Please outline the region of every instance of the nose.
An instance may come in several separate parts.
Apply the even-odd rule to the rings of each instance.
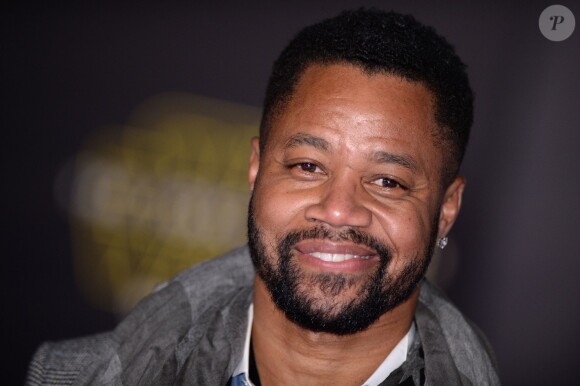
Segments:
[[[343,176],[334,178],[328,181],[318,188],[316,194],[315,202],[310,205],[306,208],[305,215],[307,220],[313,222],[322,222],[336,228],[345,227],[366,227],[370,226],[372,218],[372,214],[370,210],[364,206],[363,200],[364,192],[360,182],[349,180]]]

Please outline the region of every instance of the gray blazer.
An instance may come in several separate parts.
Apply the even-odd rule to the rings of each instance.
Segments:
[[[161,286],[145,299],[112,331],[92,336],[60,342],[47,342],[40,346],[30,363],[26,385],[225,385],[241,359],[247,324],[247,309],[251,303],[254,273],[247,247],[242,247],[225,255],[192,267]],[[424,350],[426,385],[500,385],[492,350],[484,336],[433,286],[424,280],[415,316],[418,333]]]

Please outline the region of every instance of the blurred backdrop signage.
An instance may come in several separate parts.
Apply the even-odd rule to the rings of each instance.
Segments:
[[[163,94],[143,103],[132,115],[127,125],[98,129],[88,140],[74,161],[71,176],[71,196],[66,206],[70,214],[77,281],[84,294],[97,306],[122,315],[155,286],[186,267],[224,252],[245,242],[248,197],[247,168],[251,138],[258,134],[260,111],[254,108],[192,95],[180,94]]]

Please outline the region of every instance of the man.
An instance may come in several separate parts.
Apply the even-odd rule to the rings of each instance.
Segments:
[[[283,52],[274,65],[267,91],[259,139],[253,139],[248,179],[252,193],[248,219],[249,245],[183,272],[146,299],[113,331],[101,335],[41,346],[30,365],[28,384],[103,384],[286,385],[499,385],[492,353],[484,337],[441,294],[423,279],[435,246],[443,248],[460,209],[464,180],[457,176],[472,122],[472,95],[464,66],[445,40],[410,17],[377,11],[356,10],[304,29]]]

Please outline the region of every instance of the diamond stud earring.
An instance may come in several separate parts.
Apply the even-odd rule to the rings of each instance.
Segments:
[[[445,236],[438,240],[438,245],[440,249],[444,249],[448,243],[448,238],[449,237]]]

